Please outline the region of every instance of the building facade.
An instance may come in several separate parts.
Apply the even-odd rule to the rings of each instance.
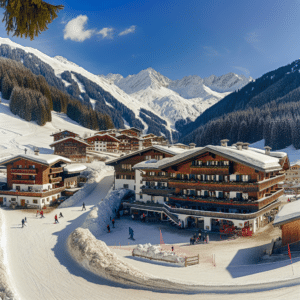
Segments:
[[[7,169],[7,186],[0,191],[0,201],[7,206],[13,205],[26,206],[32,206],[40,208],[50,205],[56,199],[60,197],[65,188],[63,178],[63,166],[71,162],[69,159],[55,155],[44,155],[18,155],[6,160],[2,161],[0,165],[5,165]]]
[[[136,172],[133,168],[133,166],[143,161],[147,161],[152,159],[159,160],[165,158],[172,157],[178,153],[171,148],[160,146],[152,146],[150,147],[136,151],[106,163],[106,165],[114,166],[115,172],[115,180],[114,187],[115,189],[126,188],[130,189],[134,191],[136,190],[136,185],[140,186],[139,180],[140,182],[139,173],[137,178],[136,176]]]
[[[84,141],[78,138],[71,137],[67,137],[67,138],[60,139],[54,142],[49,146],[54,149],[54,154],[56,155],[60,155],[68,158],[72,160],[73,161],[86,161],[86,157],[87,157],[86,151],[87,149],[90,145]]]
[[[223,142],[223,146],[209,146],[202,148],[196,148],[175,156],[171,159],[166,159],[156,162],[142,162],[132,167],[136,172],[135,177],[140,184],[136,186],[137,198],[140,202],[140,211],[150,202],[153,210],[153,205],[157,204],[157,212],[165,212],[173,215],[178,223],[187,226],[191,223],[196,224],[201,223],[203,228],[207,230],[217,227],[222,223],[228,223],[240,228],[248,226],[255,232],[263,223],[264,215],[280,205],[278,199],[283,194],[283,190],[277,184],[285,179],[284,171],[289,168],[289,162],[286,153],[271,152],[267,146],[266,152],[258,149],[249,148],[247,143],[238,143],[236,147],[227,147],[227,142]],[[135,208],[139,207],[135,203]]]
[[[66,138],[71,137],[79,137],[79,135],[75,133],[68,130],[63,130],[65,131],[60,131],[51,135],[52,136],[53,136],[54,141],[55,141]]]

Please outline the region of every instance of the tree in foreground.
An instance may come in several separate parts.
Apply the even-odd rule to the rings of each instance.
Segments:
[[[13,33],[13,36],[21,37],[25,36],[25,38],[30,37],[31,41],[42,32],[48,29],[48,25],[57,17],[57,13],[65,6],[61,5],[52,5],[44,1],[40,0],[0,0],[0,7],[5,9],[3,21],[5,24],[7,34]]]

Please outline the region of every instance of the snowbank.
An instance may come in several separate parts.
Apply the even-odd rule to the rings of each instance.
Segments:
[[[59,208],[64,208],[76,205],[79,202],[87,197],[95,188],[100,181],[106,176],[108,172],[112,170],[112,167],[106,166],[103,162],[95,161],[94,162],[90,164],[86,164],[88,168],[87,169],[86,171],[82,172],[82,174],[87,176],[88,179],[83,188],[60,205]]]
[[[67,241],[69,250],[73,258],[87,269],[96,274],[112,280],[140,281],[141,282],[149,280],[151,276],[145,274],[121,260],[116,254],[112,252],[104,242],[96,239],[92,233],[88,229],[78,228],[72,232]]]
[[[159,260],[162,260],[167,262],[176,263],[184,265],[185,261],[186,260],[182,257],[177,256],[174,252],[164,251],[162,251],[160,246],[155,246],[148,243],[149,244],[141,245],[142,244],[137,245],[137,247],[133,249],[133,255],[142,256],[148,258]]]
[[[82,228],[86,228],[90,230],[94,235],[98,236],[106,232],[107,228],[106,226],[111,223],[110,218],[115,218],[115,210],[118,210],[122,200],[125,195],[131,191],[124,189],[120,190],[110,190],[107,196],[92,209],[82,226]]]
[[[8,281],[8,275],[7,270],[8,272],[5,256],[6,239],[5,234],[5,225],[2,212],[0,208],[0,224],[1,228],[0,235],[0,299],[11,300],[9,299],[14,299],[14,295]]]

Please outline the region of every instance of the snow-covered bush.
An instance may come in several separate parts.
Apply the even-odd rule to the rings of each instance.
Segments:
[[[166,251],[162,251],[160,247],[160,246],[151,245],[149,242],[148,244],[142,245],[140,244],[136,246],[133,250],[133,255],[142,256],[148,258],[166,261],[167,262],[175,263],[179,264],[184,265],[185,261],[186,260],[182,257],[177,256],[174,252]]]

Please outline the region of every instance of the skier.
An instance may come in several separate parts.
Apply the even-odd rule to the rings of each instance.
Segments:
[[[58,222],[57,213],[55,216],[55,224],[58,223],[60,222]]]
[[[82,205],[82,210],[86,210],[84,201]]]
[[[172,245],[171,249],[173,253],[174,250],[174,247]]]
[[[63,217],[62,211],[61,213],[60,211],[59,218]]]
[[[43,211],[42,209],[40,213],[41,218],[44,218]]]
[[[112,219],[113,228],[116,228],[114,226],[115,222],[115,221],[116,220]]]
[[[39,210],[37,210],[36,217],[39,215]]]
[[[134,232],[132,228],[130,226],[129,228],[129,235],[130,235],[129,239],[135,240],[133,236],[134,234]]]
[[[25,223],[24,219],[22,219],[22,229],[24,227]]]
[[[107,228],[109,234],[110,232],[110,227],[108,223]]]

